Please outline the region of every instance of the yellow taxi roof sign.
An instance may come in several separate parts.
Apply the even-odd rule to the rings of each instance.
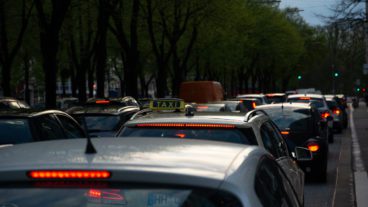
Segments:
[[[151,110],[184,110],[185,108],[185,104],[183,100],[181,99],[158,99],[156,100],[151,100],[149,106]]]

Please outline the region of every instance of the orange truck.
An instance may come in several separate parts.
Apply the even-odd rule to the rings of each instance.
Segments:
[[[188,81],[186,82],[182,82],[180,88],[179,94],[179,98],[183,99],[186,102],[204,103],[216,101],[222,101],[224,98],[224,91],[222,86],[221,83],[214,81]]]

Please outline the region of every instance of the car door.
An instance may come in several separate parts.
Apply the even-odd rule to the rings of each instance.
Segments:
[[[254,186],[256,194],[263,206],[282,207],[297,207],[301,206],[302,201],[297,198],[302,197],[304,196],[297,195],[296,191],[292,188],[288,179],[285,179],[283,172],[275,161],[265,156],[260,162],[256,173]]]
[[[58,121],[53,115],[54,114],[45,114],[38,116],[35,120],[34,124],[38,125],[37,126],[38,136],[34,139],[40,141],[49,140],[60,139],[65,138],[65,136],[61,126],[60,125]]]
[[[303,194],[304,190],[304,173],[299,167],[295,160],[290,157],[287,149],[287,145],[280,134],[278,130],[270,121],[265,121],[261,126],[261,133],[262,139],[264,143],[264,147],[273,154],[276,160],[287,175],[294,188],[298,194]]]
[[[63,131],[64,131],[66,137],[64,138],[79,138],[86,137],[86,135],[82,128],[76,121],[69,117],[61,114],[57,114],[56,116],[63,127]]]

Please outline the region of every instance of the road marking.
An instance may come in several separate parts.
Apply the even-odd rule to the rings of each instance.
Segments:
[[[354,111],[353,107],[349,107],[351,108],[350,113],[350,124],[352,139],[352,146],[354,161],[354,167],[353,165],[354,173],[355,195],[357,207],[360,207],[367,206],[368,202],[368,179],[367,172],[365,171],[361,156],[359,143],[353,118],[353,111]]]

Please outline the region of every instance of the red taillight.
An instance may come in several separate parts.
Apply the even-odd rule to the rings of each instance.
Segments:
[[[99,104],[108,104],[111,102],[107,100],[98,100],[94,103]]]
[[[208,106],[197,106],[197,109],[208,109]]]
[[[309,97],[299,97],[299,100],[311,100],[311,98]]]
[[[208,124],[190,123],[146,123],[144,124],[137,124],[136,127],[170,127],[177,128],[191,128],[189,127],[196,128],[235,128],[235,125],[225,124]]]
[[[30,171],[28,174],[29,177],[35,179],[106,179],[111,177],[111,173],[108,171],[98,171],[90,170],[92,171],[82,170],[53,170],[39,170],[35,171]]]
[[[330,113],[328,112],[323,112],[321,115],[322,118],[325,119],[330,116]]]
[[[186,135],[182,133],[179,133],[175,135],[178,137],[183,138],[187,137],[186,136]]]
[[[252,102],[252,105],[253,109],[257,107],[255,106],[257,106],[255,102]]]
[[[338,115],[342,112],[338,109],[337,109],[332,112],[337,115]]]
[[[310,143],[309,145],[308,143],[308,148],[311,152],[315,152],[319,150],[319,145],[315,143]]]
[[[284,135],[289,135],[291,133],[288,131],[281,131],[281,134]]]

